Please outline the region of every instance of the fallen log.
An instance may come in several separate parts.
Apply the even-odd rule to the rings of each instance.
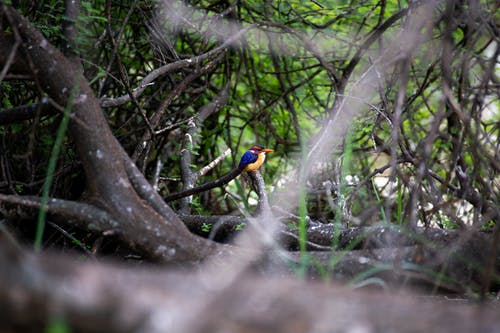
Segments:
[[[0,246],[0,332],[39,332],[56,325],[62,325],[72,332],[251,332],[431,332],[495,332],[500,324],[498,309],[494,304],[457,304],[453,302],[436,302],[419,298],[412,294],[354,290],[332,283],[328,284],[271,275],[263,277],[243,271],[232,271],[230,262],[222,269],[207,268],[199,272],[177,272],[151,267],[126,266],[107,263],[82,262],[71,256],[56,254],[32,255],[14,247],[2,236]]]

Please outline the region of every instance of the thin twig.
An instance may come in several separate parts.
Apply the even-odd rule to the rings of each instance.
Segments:
[[[198,65],[203,61],[216,55],[233,45],[234,42],[238,40],[247,32],[258,25],[253,24],[241,30],[230,38],[220,46],[212,50],[200,55],[180,60],[160,67],[150,72],[141,82],[138,87],[132,90],[132,95],[137,98],[153,81],[162,76],[175,71],[188,67]],[[101,98],[101,106],[105,108],[108,107],[115,107],[121,105],[130,101],[130,96],[128,94],[114,98]]]
[[[90,258],[95,259],[96,259],[95,255],[82,244],[82,242],[77,239],[72,235],[58,225],[50,221],[46,222],[52,227],[57,230],[72,241],[73,245],[74,244],[84,251]]]
[[[198,173],[199,177],[203,176],[208,172],[211,170],[224,159],[229,155],[231,154],[231,149],[229,148],[227,148],[224,152],[211,162],[205,166],[201,169],[200,169]]]

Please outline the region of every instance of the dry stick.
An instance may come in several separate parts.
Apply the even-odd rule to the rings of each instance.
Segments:
[[[208,236],[209,239],[213,239],[222,234],[222,237],[229,237],[235,234],[241,225],[246,227],[250,222],[249,219],[237,216],[228,215],[216,216],[186,215],[181,215],[180,218],[189,229],[193,233],[205,236],[207,232],[203,230],[204,226],[209,226],[210,232]],[[280,237],[278,237],[280,245],[288,246],[298,244],[298,237],[294,231],[289,228],[286,223],[281,222],[282,226],[279,230]],[[320,244],[308,240],[306,243],[309,249],[320,251],[326,251],[331,250],[330,241],[331,236],[327,231],[326,235]],[[290,216],[286,221],[290,219],[298,219],[298,217]],[[326,225],[322,225],[326,230]]]
[[[397,21],[406,15],[412,7],[417,7],[419,4],[419,2],[415,2],[409,6],[400,10],[400,11],[395,13],[384,22],[373,29],[369,36],[360,46],[344,70],[341,81],[339,85],[339,92],[343,93],[351,75],[357,65],[361,61],[362,56],[379,37]]]
[[[470,124],[472,120],[470,116],[466,113],[455,98],[452,93],[451,87],[445,82],[443,85],[443,93],[447,100],[446,100],[456,113],[464,124]],[[482,149],[481,152],[491,163],[491,167],[495,169],[496,173],[500,171],[500,163],[497,158],[484,149]],[[481,148],[481,145],[480,145],[476,135],[471,127],[472,126],[464,126],[464,128],[469,135],[473,138],[477,148]]]
[[[227,148],[223,153],[211,162],[201,169],[200,170],[198,173],[199,177],[204,176],[207,172],[211,170],[225,158],[231,153],[231,149],[229,148]]]
[[[96,258],[95,254],[91,251],[79,240],[72,235],[57,224],[50,221],[47,221],[48,224],[55,229],[65,236],[67,238],[71,240],[73,244],[74,244],[84,252],[90,258],[95,260]]]
[[[332,251],[332,247],[330,246],[321,245],[310,241],[306,240],[307,249],[309,250],[322,251]],[[299,242],[299,236],[291,232],[284,230],[280,230],[279,232],[282,237],[285,236],[294,241],[298,244]]]
[[[150,182],[154,190],[157,191],[159,190],[159,187],[160,173],[162,169],[164,164],[161,157],[157,159],[155,168],[153,176]]]
[[[155,191],[159,191],[160,187],[159,183],[160,179],[166,180],[170,180],[179,181],[179,179],[175,179],[167,177],[161,177],[160,174],[162,170],[164,165],[164,161],[168,158],[168,152],[170,143],[173,143],[173,140],[167,140],[170,142],[165,143],[162,148],[159,156],[157,157],[155,169],[152,178],[150,182],[155,190]],[[187,119],[165,127],[161,129],[156,131],[155,134],[158,135],[168,131],[170,131],[181,126],[182,124],[192,122],[195,117],[191,117]]]
[[[410,8],[417,7],[421,3],[417,2],[401,10],[390,17],[383,23],[372,31],[369,36],[358,48],[356,52],[345,68],[342,76],[336,87],[338,94],[344,94],[348,83],[354,70],[360,61],[362,56],[379,37],[397,21],[403,17],[408,13]],[[345,106],[345,98],[336,98],[333,105],[328,111],[331,118],[325,121],[324,124],[317,134],[319,139],[312,146],[308,155],[310,157],[314,156],[325,144],[321,145],[318,143],[325,141],[327,130],[332,127],[333,120],[340,114],[337,111],[341,109]],[[359,79],[355,85],[355,86],[364,79]],[[368,70],[365,74],[369,72]]]
[[[328,180],[322,183],[325,189],[325,191],[327,202],[330,207],[330,209],[334,212],[336,211],[336,207],[333,198],[332,190],[333,186],[333,182],[330,180]]]
[[[191,168],[193,161],[192,151],[194,150],[196,137],[198,131],[198,127],[196,121],[192,121],[188,123],[187,129],[182,143],[182,148],[180,154],[180,167],[182,182],[182,186],[183,190],[193,188],[195,184],[197,179],[197,175]],[[190,209],[190,204],[191,202],[190,197],[186,197],[181,200],[180,205],[179,212],[185,214],[189,213]]]
[[[4,109],[0,108],[0,126],[7,125],[33,119],[37,117],[57,115],[57,112],[64,113],[64,108],[52,99],[49,97],[43,97],[40,102],[17,106],[10,109]],[[72,114],[68,115],[73,122],[77,122],[79,126],[89,129],[87,125]]]
[[[142,170],[144,174],[146,165],[145,161],[149,152],[151,146],[150,142],[153,137],[157,134],[154,130],[160,123],[160,121],[165,112],[167,108],[172,102],[186,87],[190,83],[200,75],[196,73],[194,73],[189,75],[178,84],[174,88],[162,101],[157,109],[151,117],[150,122],[153,132],[149,131],[145,131],[140,140],[133,153],[131,157],[133,161],[137,162],[141,156],[143,157]],[[193,120],[191,116],[188,120],[188,123]]]
[[[482,214],[499,223],[500,221],[500,212],[494,204],[489,202],[482,197],[477,190],[468,185],[467,179],[468,175],[464,172],[457,172],[457,177],[462,188],[456,189],[456,193],[461,197],[462,197],[475,207],[479,209]],[[443,84],[443,93],[446,98],[446,100],[456,113],[464,124],[470,123],[470,117],[463,110],[451,93],[451,89],[445,81]],[[491,162],[490,165],[496,171],[500,171],[500,163],[484,149],[480,152]],[[464,129],[474,138],[475,138],[474,134],[470,126],[465,126]],[[478,150],[482,145],[477,144],[475,145]],[[474,139],[476,144],[478,142]]]

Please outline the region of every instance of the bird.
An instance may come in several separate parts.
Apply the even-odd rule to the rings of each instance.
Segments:
[[[239,163],[238,168],[246,172],[250,172],[255,171],[262,165],[265,160],[265,153],[270,152],[274,152],[274,150],[272,149],[265,148],[257,144],[255,144],[243,154],[241,158]]]
[[[263,163],[265,159],[265,153],[274,151],[273,149],[265,148],[261,145],[255,144],[241,156],[238,166],[230,172],[215,180],[187,190],[169,195],[164,198],[165,202],[169,202],[214,188],[225,184],[232,180],[244,172],[256,172]]]

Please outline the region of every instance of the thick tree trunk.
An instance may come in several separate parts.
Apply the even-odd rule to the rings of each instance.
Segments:
[[[4,6],[1,15],[7,15],[14,29],[18,31],[23,44],[17,51],[16,57],[19,61],[32,64],[33,75],[40,84],[42,89],[58,104],[64,106],[70,104],[72,116],[70,123],[70,133],[74,139],[76,147],[87,177],[87,189],[90,202],[107,211],[119,224],[116,228],[123,239],[152,258],[164,262],[196,262],[212,254],[214,250],[222,251],[221,246],[191,234],[169,207],[158,199],[157,194],[141,176],[135,173],[133,182],[126,170],[135,167],[113,135],[109,127],[99,104],[82,73],[81,67],[70,61],[58,50],[51,45],[30,23],[10,7]],[[0,36],[0,60],[5,60],[16,40],[4,31]],[[150,206],[151,201],[155,202],[155,210]],[[12,66],[13,70],[19,67],[17,63]],[[148,197],[142,197],[138,194],[148,194]],[[133,187],[141,184],[139,189]]]

